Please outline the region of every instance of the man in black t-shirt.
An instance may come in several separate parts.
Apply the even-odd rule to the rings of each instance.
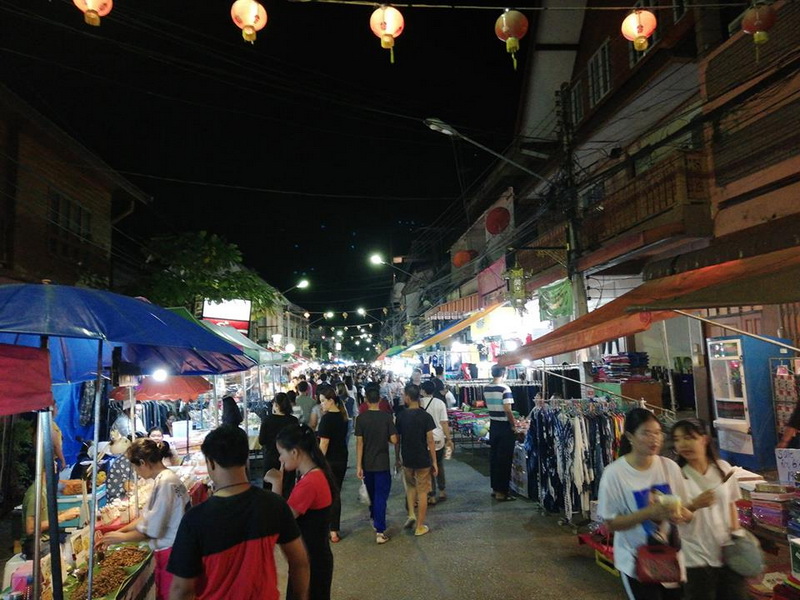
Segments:
[[[404,398],[407,409],[398,414],[396,424],[400,440],[409,515],[405,527],[410,528],[416,522],[415,536],[422,536],[429,532],[429,528],[425,523],[427,507],[427,498],[431,485],[430,477],[438,472],[433,435],[433,431],[436,427],[434,420],[419,404],[420,390],[419,385],[407,384],[404,390]],[[415,503],[417,504],[418,514],[414,514]]]
[[[280,600],[273,549],[277,543],[281,548],[289,564],[289,577],[294,594],[293,600],[308,600],[310,571],[307,553],[298,526],[288,505],[279,495],[249,485],[245,466],[249,452],[247,436],[238,426],[224,425],[209,433],[201,447],[207,463],[209,475],[215,485],[215,494],[203,503],[190,509],[183,517],[168,559],[167,570],[174,576],[169,594],[170,599],[223,600],[230,598],[257,598],[265,600]]]
[[[385,535],[386,525],[386,509],[391,486],[390,458],[388,444],[394,444],[396,460],[399,461],[398,439],[392,416],[379,408],[380,394],[378,386],[372,383],[366,390],[367,409],[357,419],[355,429],[357,448],[357,476],[364,481],[370,500],[370,514],[376,533],[376,540],[379,545],[387,542],[389,538]]]

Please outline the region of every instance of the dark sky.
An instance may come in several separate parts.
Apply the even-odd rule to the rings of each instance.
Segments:
[[[152,205],[125,224],[141,239],[152,233],[203,229],[220,234],[241,247],[247,264],[280,289],[288,288],[304,273],[312,280],[312,289],[289,296],[311,310],[383,307],[391,275],[366,264],[370,252],[403,254],[410,240],[445,212],[438,225],[454,225],[462,187],[475,182],[492,161],[480,151],[427,130],[420,119],[437,115],[488,146],[501,150],[512,140],[523,66],[515,73],[503,43],[494,37],[493,25],[501,10],[403,9],[407,28],[397,40],[395,65],[368,27],[372,7],[264,0],[270,20],[254,45],[245,44],[231,18],[229,0],[119,0],[100,28],[87,27],[71,0],[0,0],[0,74],[3,82],[154,198]]]

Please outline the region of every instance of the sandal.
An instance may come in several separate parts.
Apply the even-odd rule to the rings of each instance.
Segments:
[[[330,537],[330,542],[336,544],[334,543],[338,543],[341,541],[341,537],[335,532],[331,532]]]
[[[427,534],[430,530],[429,526],[425,525],[421,528],[419,528],[415,530],[415,534],[414,535],[418,537]]]
[[[516,497],[509,495],[505,494],[507,495],[495,495],[495,499],[498,501],[504,502],[511,501],[516,501],[517,499]]]
[[[436,497],[432,496],[429,496],[427,499],[427,504],[431,506],[435,505],[437,504],[437,500]]]

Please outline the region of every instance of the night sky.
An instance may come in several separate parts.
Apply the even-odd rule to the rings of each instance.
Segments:
[[[140,240],[152,234],[202,229],[223,235],[242,249],[247,264],[281,290],[292,286],[302,274],[312,280],[312,289],[289,293],[290,298],[313,311],[384,307],[391,278],[389,268],[377,269],[367,263],[370,253],[402,254],[419,235],[447,235],[446,231],[422,229],[432,223],[458,233],[463,229],[460,195],[492,164],[492,158],[472,147],[427,130],[420,120],[438,116],[486,145],[502,151],[512,139],[524,62],[517,73],[492,27],[501,10],[404,9],[406,31],[396,41],[394,66],[368,27],[372,7],[263,0],[270,20],[254,45],[246,44],[231,19],[229,0],[119,0],[99,28],[88,27],[71,0],[0,0],[0,74],[4,83],[152,197],[154,201],[123,224]],[[523,61],[528,39],[518,57]]]

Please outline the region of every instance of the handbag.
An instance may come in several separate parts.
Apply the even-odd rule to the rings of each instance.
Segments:
[[[763,573],[765,565],[760,544],[757,538],[750,532],[742,528],[732,533],[731,541],[722,547],[723,561],[726,566],[743,577],[756,577]]]
[[[681,583],[681,568],[678,556],[681,544],[677,529],[674,525],[670,525],[669,541],[661,542],[650,535],[648,543],[638,548],[636,556],[636,579],[643,584],[665,583]],[[665,481],[668,481],[662,462],[660,462]]]

